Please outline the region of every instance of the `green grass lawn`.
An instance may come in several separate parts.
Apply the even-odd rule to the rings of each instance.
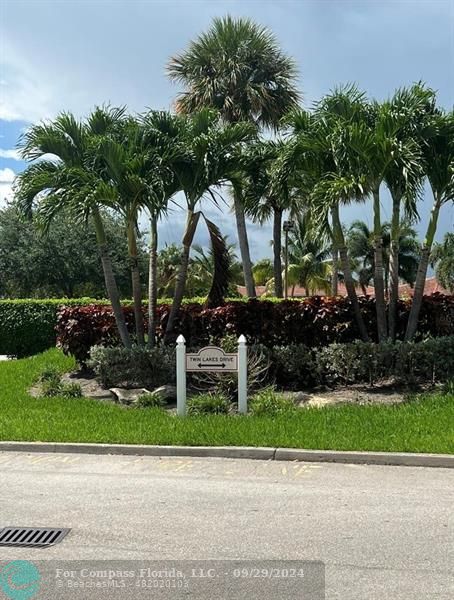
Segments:
[[[186,445],[240,445],[294,447],[320,449],[394,451],[442,453],[454,453],[454,395],[427,394],[405,404],[392,406],[348,406],[305,409],[295,415],[272,417],[228,416],[202,416],[180,419],[157,409],[128,409],[117,405],[85,399],[64,399],[60,398],[38,399],[29,396],[27,390],[46,365],[54,364],[63,372],[74,368],[74,362],[55,349],[31,358],[0,363],[0,440],[7,440]]]

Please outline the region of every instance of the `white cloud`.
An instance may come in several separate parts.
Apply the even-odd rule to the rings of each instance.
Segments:
[[[14,149],[1,149],[0,147],[0,158],[10,159],[17,160],[17,161],[21,160],[18,150]]]
[[[8,183],[0,183],[0,208],[1,208],[7,204],[8,202],[13,200],[13,196],[14,196],[12,189],[12,184]]]
[[[5,169],[0,169],[0,183],[4,184],[5,183],[11,183],[14,181],[16,174],[12,169],[8,168],[3,168]]]
[[[4,206],[14,198],[13,190],[13,184],[16,174],[12,169],[8,168],[0,169],[0,208]]]

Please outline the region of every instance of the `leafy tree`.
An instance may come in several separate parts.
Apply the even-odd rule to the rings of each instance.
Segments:
[[[170,59],[168,71],[171,78],[184,84],[186,90],[177,98],[177,111],[189,114],[206,107],[218,110],[226,122],[233,124],[243,121],[253,123],[257,126],[277,128],[283,115],[297,105],[299,95],[295,86],[297,72],[295,62],[282,52],[276,39],[270,31],[248,19],[227,17],[214,19],[209,30],[190,43],[186,51]],[[234,204],[241,256],[248,295],[254,297],[255,292],[246,226],[242,190],[239,185],[234,185]]]
[[[454,293],[454,233],[446,233],[442,242],[434,245],[431,255],[431,264],[436,270],[436,275],[437,279],[441,285],[452,293]]]
[[[92,250],[96,247],[96,232],[91,218],[84,227],[69,215],[61,213],[55,217],[46,233],[39,229],[36,223],[24,220],[16,206],[13,204],[0,211],[0,295],[10,297],[73,297],[88,296],[102,299],[106,295],[102,271],[99,267],[100,255]],[[114,215],[103,210],[102,216],[111,258],[113,271],[121,294],[126,297],[131,295],[131,285],[124,223]],[[142,266],[146,266],[147,259],[140,237],[139,239],[139,261]]]

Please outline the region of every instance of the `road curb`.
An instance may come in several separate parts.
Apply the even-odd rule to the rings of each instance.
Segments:
[[[112,444],[25,442],[7,441],[0,443],[0,451],[31,453],[62,453],[111,455],[212,457],[225,458],[271,460],[310,462],[321,462],[423,467],[454,468],[454,455],[413,453],[364,452],[346,451],[314,450],[283,448],[259,447],[213,446],[165,446]]]

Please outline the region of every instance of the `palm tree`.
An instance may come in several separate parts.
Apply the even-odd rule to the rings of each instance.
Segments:
[[[140,210],[151,205],[154,197],[154,191],[150,175],[152,162],[147,148],[144,144],[143,133],[138,122],[133,119],[129,119],[119,128],[116,136],[105,136],[101,138],[98,147],[98,156],[107,176],[110,186],[110,202],[125,219],[131,275],[137,343],[143,346],[145,341],[142,307],[142,293],[138,260],[137,234],[138,230],[138,218]]]
[[[273,265],[270,259],[265,258],[256,262],[253,267],[253,271],[255,280],[259,286],[268,286],[269,282],[273,280],[274,274],[274,270]]]
[[[401,124],[399,131],[399,139],[409,146],[413,145],[413,160],[411,169],[403,168],[400,163],[391,164],[385,176],[385,181],[392,198],[392,214],[390,236],[389,275],[389,295],[388,318],[389,335],[390,339],[395,340],[399,278],[399,244],[401,217],[401,206],[404,210],[406,219],[412,219],[417,216],[416,201],[421,191],[421,185],[424,175],[421,147],[424,143],[423,136],[428,119],[435,111],[435,93],[419,82],[408,88],[398,89],[388,104],[388,109],[394,120],[399,120]]]
[[[123,313],[107,244],[107,240],[102,217],[102,207],[110,204],[111,186],[97,167],[96,143],[99,137],[106,135],[115,129],[124,116],[124,109],[107,108],[96,108],[85,122],[78,121],[71,113],[62,113],[54,121],[35,125],[28,129],[20,140],[21,155],[25,160],[34,161],[16,180],[15,191],[19,206],[24,214],[31,216],[33,211],[44,226],[48,226],[57,212],[66,211],[80,221],[93,218],[104,275],[107,293],[111,302],[120,338],[125,347],[130,347],[130,340]]]
[[[364,294],[366,295],[368,287],[373,279],[375,268],[374,263],[375,259],[374,234],[363,221],[357,220],[351,224],[347,234],[347,243],[351,259],[357,264],[356,270],[358,274],[358,279]],[[397,241],[399,252],[397,263],[398,267],[398,279],[412,285],[414,284],[418,262],[418,252],[417,233],[407,222],[403,222],[398,225],[399,237]],[[387,290],[390,277],[391,233],[392,227],[390,223],[383,223],[381,232],[384,270],[385,287]]]
[[[331,240],[331,247],[338,255],[349,299],[351,303],[359,333],[364,342],[368,340],[368,333],[359,305],[344,233],[340,217],[340,205],[354,201],[362,201],[365,192],[364,183],[360,178],[353,178],[350,173],[350,164],[346,156],[343,135],[347,125],[358,120],[364,112],[364,97],[353,85],[335,90],[318,104],[314,113],[303,111],[294,111],[288,118],[288,123],[293,134],[280,157],[276,166],[277,177],[287,178],[289,171],[297,176],[296,186],[305,202],[305,210],[310,216],[314,235],[328,235]]]
[[[289,210],[292,217],[297,212],[299,196],[296,190],[294,182],[286,179],[281,172],[277,178],[274,170],[276,161],[281,153],[285,151],[285,141],[263,141],[252,145],[247,149],[243,158],[244,171],[242,185],[244,193],[244,203],[247,213],[256,221],[262,224],[271,218],[273,222],[273,244],[274,294],[280,299],[283,295],[282,266],[282,221],[284,212]]]
[[[367,102],[364,96],[359,96],[356,119],[343,119],[343,126],[338,132],[337,149],[345,167],[345,175],[363,200],[370,197],[373,201],[374,263],[374,283],[376,304],[378,339],[383,342],[387,337],[388,333],[386,314],[381,211],[381,188],[389,174],[402,174],[402,178],[408,181],[413,178],[417,180],[419,173],[419,148],[413,139],[404,135],[406,123],[400,111],[392,109],[390,103]],[[345,111],[345,106],[341,104],[341,110]],[[332,97],[329,102],[332,106]],[[355,89],[354,94],[359,94]]]
[[[432,251],[430,261],[432,267],[435,267],[437,279],[441,285],[452,293],[454,293],[454,233],[446,233],[442,243],[435,244]]]
[[[329,293],[331,288],[331,274],[333,266],[329,259],[330,255],[330,246],[326,239],[322,237],[313,235],[307,215],[299,218],[294,229],[289,236],[289,267],[288,276],[289,282],[293,287],[297,284],[305,288],[306,297],[320,290]]]
[[[161,298],[168,298],[173,296],[181,258],[181,249],[178,245],[173,243],[174,244],[166,244],[157,254],[157,271],[158,275],[157,284],[157,295]]]
[[[426,142],[423,146],[425,172],[433,194],[433,205],[425,237],[420,250],[420,260],[415,285],[413,299],[405,336],[405,340],[411,340],[416,333],[423,295],[432,246],[436,231],[440,211],[443,205],[454,200],[454,111],[447,113],[439,111],[438,114],[433,115],[426,133]]]
[[[144,130],[145,143],[152,155],[152,163],[149,167],[151,172],[159,171],[159,176],[154,178],[155,182],[153,200],[147,207],[150,217],[150,249],[148,283],[148,346],[153,347],[156,342],[158,283],[158,255],[157,251],[158,245],[158,220],[166,214],[169,203],[174,195],[181,189],[173,168],[178,161],[184,156],[185,149],[181,146],[181,118],[164,111],[156,111],[150,110],[141,119]]]
[[[270,31],[248,19],[227,17],[214,19],[211,28],[192,42],[184,53],[171,58],[168,68],[169,75],[175,81],[182,83],[186,89],[177,99],[177,111],[189,114],[206,107],[218,110],[227,123],[251,122],[258,127],[277,128],[283,115],[298,104],[299,95],[295,85],[297,73],[295,62],[282,52],[276,39]],[[255,292],[246,226],[242,191],[239,186],[234,186],[233,196],[239,242],[248,296],[255,297]]]
[[[222,237],[218,229],[202,212],[195,209],[206,194],[214,201],[217,200],[212,188],[225,183],[237,168],[242,143],[250,140],[255,134],[254,128],[247,124],[223,125],[216,112],[206,109],[189,117],[180,117],[180,127],[181,144],[186,150],[185,154],[173,164],[172,168],[185,197],[187,212],[185,229],[182,242],[183,247],[172,307],[169,316],[164,340],[167,344],[175,338],[174,326],[183,298],[189,263],[190,251],[198,223],[201,217],[205,220],[214,249],[222,247]]]

